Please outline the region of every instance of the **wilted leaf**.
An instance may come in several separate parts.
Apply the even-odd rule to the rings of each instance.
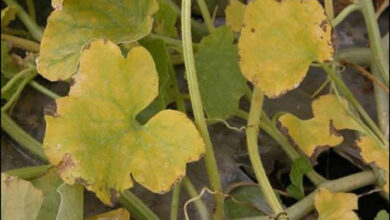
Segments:
[[[225,199],[224,205],[225,215],[227,219],[232,219],[245,218],[255,216],[260,216],[266,214],[272,213],[272,211],[265,199],[263,194],[258,186],[248,185],[239,185],[228,192],[230,196]]]
[[[301,157],[299,158],[294,160],[292,166],[289,177],[290,177],[291,183],[287,188],[288,193],[293,197],[299,200],[305,197],[303,186],[303,175],[313,170],[312,166],[305,158]]]
[[[340,102],[335,95],[323,95],[312,102],[312,108],[314,117],[312,119],[302,120],[293,115],[288,113],[281,116],[279,119],[283,127],[287,128],[289,134],[295,142],[306,155],[311,156],[316,148],[325,146],[332,147],[339,145],[343,141],[343,137],[338,134],[336,130],[347,129],[352,129],[354,130],[363,131],[360,125],[351,117],[349,112],[347,111],[348,107],[347,101],[340,97]]]
[[[335,95],[324,95],[316,99],[312,104],[314,118],[307,120],[301,120],[289,113],[282,115],[279,120],[284,128],[288,129],[288,133],[299,147],[306,155],[311,156],[316,148],[325,146],[330,147],[336,146],[343,141],[343,137],[337,133],[337,130],[349,129],[354,130],[359,132],[361,136],[359,140],[357,140],[357,144],[361,150],[361,154],[366,163],[374,163],[380,168],[385,169],[386,181],[385,190],[388,191],[389,175],[389,162],[388,158],[389,154],[388,146],[384,146],[361,126],[352,116],[348,109],[348,102],[343,98],[338,99]]]
[[[314,61],[321,62],[332,59],[333,51],[331,40],[331,26],[329,23],[322,7],[317,0],[306,1],[290,0],[257,0],[249,3],[246,10],[241,35],[239,41],[240,65],[243,75],[256,86],[263,90],[266,95],[270,97],[275,97],[295,88],[298,86],[305,76],[310,64]]]
[[[82,220],[83,218],[83,206],[84,202],[83,197],[83,186],[79,184],[76,184],[71,186],[64,183],[64,184],[58,187],[57,192],[60,194],[61,200],[57,215],[55,219],[56,220]]]
[[[230,28],[222,27],[217,29],[210,35],[202,39],[195,58],[195,62],[198,75],[199,87],[205,110],[209,119],[225,119],[237,112],[239,99],[245,92],[247,87],[245,79],[241,75],[238,63],[238,56],[237,49],[233,44],[234,35]]]
[[[130,214],[126,209],[121,208],[101,214],[91,217],[90,217],[84,220],[129,220],[130,218]]]
[[[58,167],[60,175],[66,183],[71,184],[78,182],[82,183],[88,190],[92,190],[106,204],[112,204],[120,192],[133,186],[133,182],[129,174],[138,182],[153,192],[162,192],[170,190],[171,186],[185,174],[186,163],[198,160],[204,151],[204,143],[192,122],[181,112],[170,110],[161,111],[151,119],[143,127],[135,119],[139,112],[151,103],[157,95],[158,87],[158,77],[152,57],[144,47],[134,47],[124,59],[119,48],[110,41],[99,40],[91,43],[90,47],[84,51],[81,57],[79,73],[75,77],[75,84],[71,89],[68,97],[57,99],[57,117],[46,116],[47,127],[44,142],[44,149],[51,163]]]
[[[361,155],[367,164],[373,163],[378,167],[384,170],[385,172],[385,179],[386,183],[383,188],[386,192],[389,192],[389,152],[388,145],[386,149],[381,145],[376,140],[371,137],[367,136],[364,136],[357,140],[357,144],[359,147],[361,151]]]
[[[389,215],[386,210],[382,210],[379,212],[378,213],[374,220],[389,220]]]
[[[30,182],[17,178],[19,177],[11,176],[1,173],[1,219],[6,220],[35,220],[42,204],[43,198],[42,191],[36,189]]]
[[[56,10],[52,12],[48,19],[48,24],[44,32],[40,49],[40,56],[38,59],[38,72],[46,78],[52,81],[67,79],[76,72],[81,52],[84,46],[89,42],[95,39],[100,38],[111,40],[116,43],[129,42],[135,41],[150,33],[153,21],[152,16],[158,9],[158,5],[156,0],[118,0],[108,3],[104,0],[65,0],[62,4],[61,10]]]
[[[177,14],[170,4],[167,3],[163,0],[158,0],[159,8],[157,12],[154,16],[154,20],[153,31],[159,34],[166,35],[172,37],[177,37],[178,35],[177,30],[175,25],[177,20]]]
[[[225,10],[226,18],[226,24],[231,27],[233,31],[238,32],[240,32],[242,26],[246,8],[246,5],[241,2],[237,0],[230,0],[229,4],[226,8]]]
[[[325,188],[320,188],[314,199],[314,205],[319,214],[319,220],[358,220],[359,218],[353,210],[356,210],[358,207],[358,198],[355,194],[349,193],[335,193],[331,192]]]
[[[1,10],[1,29],[5,28],[13,19],[14,21],[17,11],[18,10],[14,7],[6,7],[6,8]]]

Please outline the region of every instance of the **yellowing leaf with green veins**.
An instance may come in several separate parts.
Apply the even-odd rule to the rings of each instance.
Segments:
[[[153,31],[159,34],[166,35],[172,37],[177,37],[178,35],[177,30],[175,25],[177,20],[177,14],[170,4],[169,4],[163,0],[158,0],[159,8],[157,12],[154,16],[154,18]]]
[[[246,8],[246,5],[241,2],[237,0],[230,0],[229,5],[226,7],[225,11],[226,19],[226,24],[231,27],[233,31],[238,32],[240,32],[242,26]]]
[[[123,208],[121,208],[101,214],[91,217],[84,219],[87,220],[129,220],[130,218],[130,214],[127,210]]]
[[[331,60],[334,52],[331,41],[331,26],[328,21],[323,8],[317,0],[256,0],[248,4],[245,14],[239,42],[240,64],[243,75],[256,86],[260,88],[269,97],[277,97],[297,87],[304,78],[311,63],[315,61],[320,62]]]
[[[2,29],[6,27],[13,19],[14,21],[17,11],[18,10],[14,7],[6,7],[6,8],[1,10],[1,27]]]
[[[362,156],[366,163],[373,163],[378,167],[384,170],[385,172],[385,180],[386,182],[383,188],[386,192],[389,192],[389,148],[384,148],[374,139],[368,136],[364,136],[357,140],[357,144],[359,147],[361,152],[361,156]]]
[[[99,40],[94,42],[82,53],[79,72],[75,76],[75,84],[71,88],[69,96],[57,99],[57,113],[53,116],[45,116],[47,124],[44,142],[44,150],[51,163],[57,166],[61,177],[67,184],[81,183],[89,190],[94,191],[100,200],[106,204],[113,204],[119,193],[133,186],[132,176],[136,181],[153,192],[159,193],[168,191],[174,183],[180,180],[185,174],[186,163],[198,160],[204,152],[204,142],[193,123],[181,112],[170,110],[165,110],[158,113],[143,126],[136,121],[136,116],[157,97],[158,89],[158,76],[152,57],[147,50],[142,47],[134,47],[124,58],[118,46],[109,41]]]
[[[83,48],[87,43],[95,39],[101,38],[113,41],[116,43],[133,42],[140,39],[151,32],[153,19],[152,16],[158,9],[158,5],[156,0],[117,0],[109,3],[105,0],[65,0],[59,2],[60,10],[53,11],[49,17],[47,22],[48,24],[44,32],[41,44],[37,67],[40,74],[47,79],[53,81],[67,79],[77,71],[80,55]]]
[[[14,176],[10,176],[2,173],[1,176],[1,220],[32,220],[36,219],[42,204],[43,198],[43,194],[40,190],[35,188],[30,182],[20,179]]]
[[[349,193],[334,193],[325,188],[320,188],[315,196],[314,201],[314,205],[319,214],[319,220],[358,220],[359,218],[353,210],[356,210],[358,207],[358,198],[355,194]]]

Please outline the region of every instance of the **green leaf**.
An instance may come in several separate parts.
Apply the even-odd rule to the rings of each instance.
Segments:
[[[358,220],[359,218],[353,210],[356,210],[358,207],[358,196],[352,193],[344,193],[342,192],[338,193],[334,193],[325,188],[320,188],[316,194],[314,200],[314,205],[319,214],[319,219],[322,220]]]
[[[81,55],[79,73],[75,75],[75,83],[70,91],[69,96],[57,99],[57,112],[54,116],[46,116],[46,134],[43,142],[45,152],[52,164],[57,166],[61,177],[67,184],[81,183],[89,190],[94,191],[99,199],[106,204],[112,205],[121,192],[133,186],[132,176],[136,181],[153,192],[160,193],[168,191],[185,173],[186,162],[197,161],[204,152],[204,142],[193,123],[181,112],[170,110],[163,110],[149,120],[145,125],[140,125],[136,120],[136,116],[155,99],[158,93],[158,76],[152,57],[144,47],[134,47],[124,59],[118,46],[109,41],[99,40],[93,42]]]
[[[115,210],[114,210],[101,214],[91,217],[90,217],[85,220],[130,220],[130,214],[126,209],[120,208]]]
[[[230,191],[229,194],[230,196],[225,199],[224,205],[225,215],[227,219],[232,219],[245,218],[255,216],[262,216],[266,213],[272,213],[272,211],[258,186],[250,185],[239,185]]]
[[[83,206],[84,202],[83,197],[83,186],[79,184],[76,184],[71,186],[64,183],[62,185],[58,187],[57,192],[60,194],[61,200],[57,215],[55,219],[56,220],[83,220]]]
[[[233,43],[234,36],[232,30],[227,27],[222,27],[216,29],[212,34],[202,39],[195,57],[195,61],[201,96],[208,119],[225,119],[237,112],[239,99],[245,92],[247,87],[245,79],[242,77],[238,63],[238,54],[237,49]]]
[[[177,30],[175,25],[177,20],[177,14],[170,4],[167,3],[163,0],[158,0],[159,8],[157,12],[154,16],[154,22],[153,31],[156,33],[172,37],[177,37],[178,35]]]
[[[37,220],[42,220],[55,219],[58,211],[61,199],[59,194],[57,193],[57,189],[63,182],[59,176],[55,168],[51,168],[44,176],[31,180],[31,183],[38,189],[42,190],[44,198],[41,208],[38,215]]]
[[[40,190],[35,188],[30,182],[20,179],[14,176],[10,176],[2,173],[1,176],[1,219],[6,220],[35,220],[42,204],[43,198],[43,194]]]
[[[95,39],[101,38],[110,40],[116,43],[131,42],[138,40],[151,32],[153,19],[152,15],[159,9],[156,0],[119,0],[107,2],[106,0],[65,0],[59,10],[53,11],[48,19],[48,24],[44,32],[41,44],[37,67],[40,74],[47,79],[53,81],[67,79],[77,71],[80,55],[82,50],[87,43]]]
[[[381,212],[380,210],[374,220],[389,220],[389,215],[386,210],[381,210]]]
[[[13,19],[14,21],[17,11],[18,10],[14,7],[7,7],[1,10],[1,29],[5,28]]]
[[[305,197],[303,186],[303,175],[313,170],[312,166],[305,158],[301,157],[299,158],[294,160],[292,164],[292,166],[289,177],[290,175],[291,184],[287,188],[288,193],[293,197],[299,200]]]
[[[307,0],[303,1],[293,0],[256,0],[249,3],[245,12],[244,21],[244,26],[241,30],[241,35],[239,41],[240,64],[241,70],[245,77],[264,92],[269,97],[277,97],[299,86],[306,74],[311,63],[315,61],[322,62],[332,59],[334,50],[331,41],[331,26],[320,3],[316,0]]]
[[[21,69],[17,64],[14,59],[10,56],[9,51],[8,43],[3,41],[1,41],[1,72],[4,76],[6,78],[10,78],[20,71]]]

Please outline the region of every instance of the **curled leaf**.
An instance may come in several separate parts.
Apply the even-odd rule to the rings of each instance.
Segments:
[[[306,0],[302,1],[294,0],[257,0],[249,3],[246,10],[243,24],[244,26],[241,30],[241,36],[239,40],[240,65],[243,75],[256,86],[260,88],[269,97],[277,97],[297,87],[305,76],[310,65],[313,61],[322,62],[332,59],[333,53],[333,49],[331,41],[331,27],[322,7],[317,0]]]
[[[181,112],[170,110],[161,111],[153,117],[144,125],[137,122],[136,116],[157,97],[158,89],[158,75],[152,57],[144,47],[134,47],[125,58],[118,47],[110,41],[99,40],[91,43],[81,56],[79,73],[75,75],[75,84],[71,89],[68,97],[57,99],[57,116],[46,116],[47,127],[44,142],[44,150],[51,163],[57,166],[61,176],[67,184],[82,183],[87,189],[95,192],[98,197],[106,204],[113,204],[119,193],[133,185],[130,174],[139,183],[155,193],[167,192],[175,182],[185,175],[186,162],[197,161],[204,152],[204,142],[193,123]]]
[[[226,24],[231,27],[233,31],[238,32],[240,32],[242,26],[246,8],[246,5],[241,2],[237,0],[230,0],[229,4],[226,8],[225,10],[226,18]]]
[[[358,220],[359,218],[353,210],[356,210],[358,207],[358,198],[355,194],[349,193],[334,193],[325,188],[320,188],[315,196],[314,201],[314,205],[319,214],[319,219],[324,220]]]
[[[43,195],[41,190],[37,189],[29,182],[18,178],[19,177],[11,176],[1,173],[1,219],[6,220],[27,220],[36,219],[42,204],[43,199]]]
[[[56,10],[51,13],[48,19],[48,24],[44,32],[41,44],[37,67],[40,74],[47,79],[53,81],[67,79],[77,71],[80,55],[83,48],[87,43],[95,39],[100,38],[112,40],[116,43],[131,42],[136,41],[151,32],[153,19],[152,15],[159,9],[156,0],[117,0],[109,4],[104,0],[64,0],[61,5],[61,10]]]

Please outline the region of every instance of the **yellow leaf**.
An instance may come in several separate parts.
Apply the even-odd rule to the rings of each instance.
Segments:
[[[11,176],[1,173],[1,220],[28,220],[35,219],[37,217],[43,201],[43,195],[42,191],[36,188],[29,182],[19,178],[15,176]]]
[[[7,7],[1,10],[1,29],[5,28],[13,19],[14,21],[17,11],[18,10],[14,7]]]
[[[130,214],[127,210],[123,208],[119,208],[108,212],[91,217],[84,219],[87,220],[130,220]]]
[[[358,198],[355,194],[349,193],[335,193],[331,192],[325,188],[320,188],[314,199],[314,203],[315,207],[319,214],[319,220],[358,220],[359,218],[353,210],[356,210],[358,207]]]
[[[57,99],[57,113],[53,116],[45,116],[47,124],[44,142],[44,150],[51,163],[57,167],[61,176],[67,184],[81,183],[89,190],[94,191],[99,198],[106,204],[113,204],[119,193],[133,185],[130,175],[139,183],[153,192],[160,193],[168,191],[185,173],[186,162],[197,161],[204,152],[204,142],[193,123],[181,112],[170,110],[165,110],[158,113],[144,125],[137,122],[136,116],[156,98],[158,89],[158,77],[154,62],[148,51],[142,47],[133,47],[125,58],[121,54],[120,48],[110,41],[99,40],[93,42],[81,55],[79,72],[75,76],[75,84],[71,88],[69,96]]]
[[[239,41],[240,65],[243,75],[256,86],[260,88],[269,97],[277,97],[297,87],[303,79],[310,65],[313,61],[322,62],[332,59],[333,53],[333,49],[331,41],[331,26],[329,23],[322,7],[317,0],[306,0],[302,1],[294,0],[256,0],[248,4],[245,14],[244,22]]]
[[[226,8],[225,10],[226,20],[226,24],[229,26],[231,26],[232,30],[236,32],[240,32],[242,25],[245,13],[246,7],[246,5],[241,2],[237,0],[230,0],[229,4]]]
[[[317,147],[322,147],[326,146],[333,147],[338,145],[343,141],[343,137],[337,134],[334,129],[340,130],[343,129],[353,129],[362,130],[359,124],[351,117],[347,111],[348,106],[346,100],[340,97],[340,102],[335,95],[324,95],[313,101],[312,106],[314,118],[306,120],[301,120],[293,115],[288,113],[281,116],[279,119],[283,127],[287,128],[289,134],[297,145],[299,146],[306,155],[311,156]]]
[[[386,192],[389,192],[389,150],[387,145],[387,148],[383,148],[377,141],[372,138],[368,136],[364,136],[357,140],[357,144],[361,150],[361,154],[366,163],[375,163],[377,167],[382,168],[385,172],[385,177],[386,183],[383,188]]]
[[[158,9],[158,4],[156,0],[116,0],[109,3],[105,0],[53,0],[52,4],[57,10],[53,11],[50,15],[47,22],[47,26],[43,34],[37,66],[38,71],[42,76],[51,81],[64,80],[76,73],[81,52],[84,46],[94,39],[105,39],[113,41],[116,43],[127,43],[137,41],[151,32],[153,20],[152,16]]]

